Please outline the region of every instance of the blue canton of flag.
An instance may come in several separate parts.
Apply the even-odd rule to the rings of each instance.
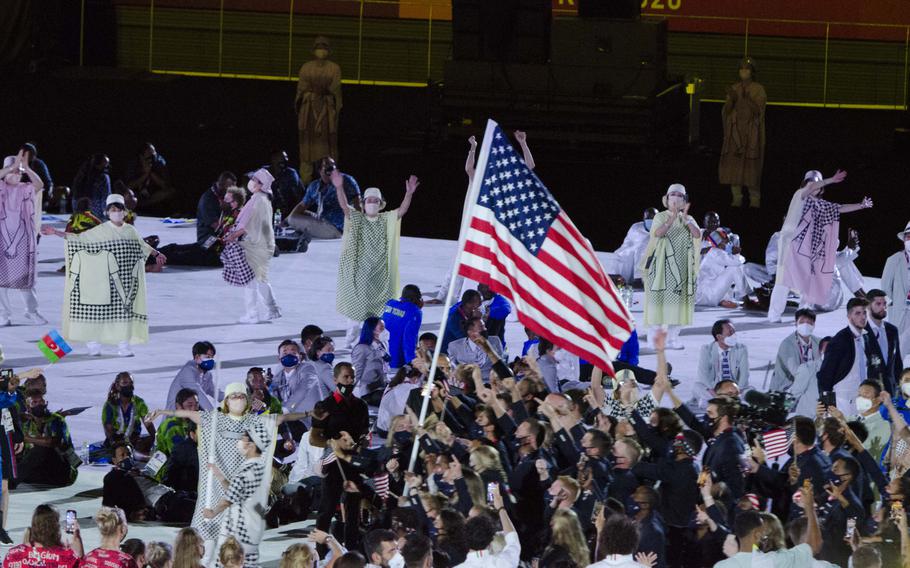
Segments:
[[[490,156],[483,174],[483,180],[478,199],[478,204],[492,210],[497,221],[508,228],[513,237],[519,241],[534,255],[538,252],[555,218],[560,213],[560,207],[549,191],[540,180],[527,166],[522,158],[507,140],[499,126],[494,129],[494,135],[490,150]]]

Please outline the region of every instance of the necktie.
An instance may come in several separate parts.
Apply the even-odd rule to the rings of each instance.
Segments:
[[[876,337],[882,354],[883,359],[883,363],[887,363],[888,353],[888,349],[886,333],[885,333],[884,325],[879,328],[875,328]]]
[[[732,380],[732,374],[728,356],[730,350],[725,350],[721,352],[722,357],[721,364],[721,376],[723,380]]]
[[[866,335],[861,333],[856,339],[858,346],[858,355],[859,376],[861,381],[867,380],[868,373],[866,351]]]

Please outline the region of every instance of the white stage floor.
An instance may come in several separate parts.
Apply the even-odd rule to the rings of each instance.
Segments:
[[[130,371],[136,380],[136,392],[153,409],[162,406],[173,374],[189,359],[192,343],[204,339],[215,343],[221,364],[220,385],[243,380],[248,366],[275,365],[277,344],[285,338],[299,339],[300,330],[305,324],[316,323],[336,337],[343,334],[345,320],[334,311],[339,241],[314,241],[306,254],[283,254],[271,263],[271,281],[284,317],[266,324],[244,325],[235,323],[242,311],[242,290],[225,285],[218,269],[175,267],[147,275],[151,343],[134,347],[135,358],[117,358],[116,349],[106,346],[103,357],[88,357],[82,344],[75,344],[74,351],[59,363],[46,367],[49,406],[53,410],[83,406],[93,407],[67,420],[76,446],[103,438],[99,413],[112,380],[119,371]],[[791,322],[771,326],[757,313],[717,308],[696,311],[695,324],[681,333],[685,350],[667,352],[676,378],[683,382],[678,391],[687,399],[697,363],[698,346],[708,342],[712,322],[724,316],[734,320],[741,342],[749,347],[752,385],[763,390],[767,370],[784,335],[794,330]],[[26,325],[20,295],[10,294],[14,309],[13,327],[0,328],[0,341],[7,360],[1,365],[19,370],[47,364],[35,344],[48,330],[60,327],[64,276],[56,270],[63,264],[63,239],[44,237],[40,241],[38,290],[41,312],[50,322],[43,326]],[[76,484],[66,489],[31,493],[13,491],[7,529],[18,543],[36,505],[45,502],[54,504],[62,511],[70,507],[78,512],[87,550],[97,546],[99,538],[90,518],[101,505],[101,482],[107,467],[83,467]],[[435,291],[453,262],[456,242],[417,238],[402,238],[400,265],[402,284],[416,283],[424,293]],[[162,244],[195,242],[195,225],[166,225],[154,219],[140,219],[136,225],[142,235],[158,234]],[[268,531],[260,549],[263,566],[276,566],[280,554],[293,540],[284,534],[299,526],[291,525]],[[131,525],[130,537],[172,542],[177,529],[153,525]],[[819,316],[815,335],[832,335],[846,324],[843,310]],[[515,321],[507,325],[506,340],[514,352],[525,339],[522,327]],[[442,311],[441,305],[424,308],[424,330],[436,332]],[[641,365],[653,368],[654,355],[644,355]],[[641,323],[641,306],[637,303],[632,310]],[[877,285],[877,280],[866,279],[866,290]]]

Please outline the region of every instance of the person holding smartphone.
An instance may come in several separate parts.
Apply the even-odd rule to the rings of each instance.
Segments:
[[[78,522],[73,511],[67,533],[73,535],[65,541],[61,536],[60,513],[51,505],[43,504],[36,507],[29,527],[25,531],[22,544],[12,548],[3,560],[3,568],[26,565],[26,561],[31,558],[42,558],[45,568],[74,568],[78,566],[84,554],[84,550]]]

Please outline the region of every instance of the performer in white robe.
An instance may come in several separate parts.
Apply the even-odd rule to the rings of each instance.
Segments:
[[[766,247],[764,264],[746,262],[743,268],[747,277],[754,288],[766,283],[773,281],[777,269],[779,244],[781,232],[777,231],[771,235]]]
[[[146,304],[145,260],[151,253],[159,266],[166,262],[166,257],[146,243],[133,226],[124,222],[126,210],[123,195],[112,194],[107,197],[105,210],[109,221],[78,234],[68,233],[46,226],[42,227],[42,234],[59,236],[66,238],[66,278],[63,307],[63,336],[68,340],[85,341],[90,355],[97,356],[101,354],[101,344],[117,344],[119,356],[131,357],[130,344],[146,343],[148,339],[148,315]]]
[[[0,327],[10,325],[12,312],[8,296],[8,289],[17,289],[21,292],[26,308],[25,319],[32,324],[46,324],[47,320],[38,312],[38,300],[35,287],[37,267],[37,231],[36,216],[40,220],[40,200],[44,184],[40,177],[29,167],[25,152],[21,150],[18,155],[6,157],[0,170]],[[28,181],[23,181],[23,175]]]
[[[896,235],[903,245],[903,249],[889,256],[885,265],[881,282],[881,287],[892,301],[892,305],[888,312],[888,321],[898,327],[901,345],[910,346],[910,221],[903,230]],[[910,366],[910,351],[905,356],[905,367]]]
[[[649,208],[643,211],[643,221],[637,222],[631,225],[620,247],[611,254],[604,267],[608,274],[620,274],[628,285],[635,280],[641,280],[640,263],[650,238],[650,230],[653,219],[658,213],[657,208]]]
[[[245,315],[239,319],[239,323],[260,323],[264,319],[260,317],[259,302],[263,303],[267,311],[266,320],[273,320],[281,317],[281,313],[274,296],[268,277],[269,266],[275,250],[275,244],[273,222],[273,211],[269,197],[274,178],[264,167],[251,174],[247,187],[252,195],[243,207],[232,230],[224,239],[226,244],[239,240],[248,264],[256,277],[244,289]]]
[[[720,306],[728,308],[738,307],[734,301],[743,299],[752,289],[747,280],[743,268],[744,260],[741,255],[735,254],[718,246],[713,246],[702,256],[696,288],[696,305],[703,306]],[[727,245],[726,238],[722,244]]]

